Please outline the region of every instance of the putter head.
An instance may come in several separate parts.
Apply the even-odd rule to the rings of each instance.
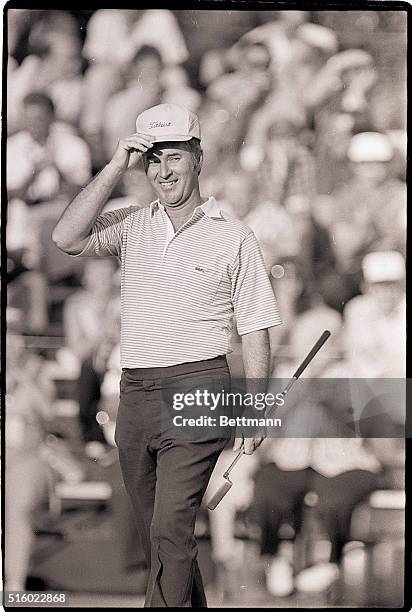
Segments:
[[[232,480],[231,482],[229,478],[227,478],[225,483],[221,486],[211,499],[208,504],[207,507],[208,509],[213,511],[221,501],[223,498],[228,492],[232,486],[233,485]]]

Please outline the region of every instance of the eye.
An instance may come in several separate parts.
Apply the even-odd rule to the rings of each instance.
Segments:
[[[181,159],[179,155],[175,155],[173,156],[172,156],[168,159],[171,161],[179,161]]]
[[[151,165],[154,164],[159,163],[159,160],[157,158],[153,157],[148,159],[148,163]]]

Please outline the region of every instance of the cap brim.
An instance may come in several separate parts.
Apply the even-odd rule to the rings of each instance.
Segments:
[[[179,142],[188,141],[192,139],[192,136],[177,135],[175,134],[171,134],[167,135],[158,135],[154,136],[154,142]]]

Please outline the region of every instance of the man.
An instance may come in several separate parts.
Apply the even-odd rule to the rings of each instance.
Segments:
[[[394,251],[377,251],[366,254],[362,261],[362,295],[355,296],[346,305],[343,312],[345,325],[344,342],[346,357],[352,371],[357,378],[401,378],[405,377],[406,359],[406,297],[405,260],[401,253]]]
[[[55,109],[52,100],[43,93],[30,93],[23,101],[23,115],[24,129],[9,137],[7,143],[7,189],[11,207],[15,198],[20,198],[30,206],[53,200],[64,193],[72,197],[76,190],[91,177],[91,160],[88,146],[69,126],[55,120]]]
[[[125,83],[121,90],[116,92],[108,99],[103,117],[102,133],[103,137],[103,144],[107,160],[110,158],[118,140],[118,134],[132,132],[137,114],[151,106],[161,102],[163,91],[161,80],[162,72],[164,68],[161,55],[157,48],[145,45],[138,50],[125,71]]]
[[[277,306],[256,239],[249,227],[222,215],[213,197],[205,198],[200,195],[198,176],[202,165],[199,119],[184,107],[162,103],[141,113],[136,122],[137,132],[121,140],[111,160],[94,180],[82,190],[65,211],[53,233],[53,240],[64,251],[72,255],[120,257],[122,266],[121,397],[116,427],[116,440],[125,486],[131,498],[141,539],[150,568],[145,607],[205,607],[206,603],[201,576],[196,562],[197,550],[193,535],[196,515],[213,468],[227,440],[210,432],[194,431],[182,435],[159,416],[165,406],[164,393],[174,384],[194,386],[199,377],[213,375],[223,387],[227,384],[229,373],[226,360],[234,315],[242,338],[245,373],[248,378],[267,379],[269,372],[269,352],[268,328],[280,323]],[[136,165],[142,158],[149,182],[159,199],[144,208],[133,207],[99,214],[113,189],[128,168]],[[241,433],[236,439],[234,449],[250,455],[263,439],[258,434],[248,438]]]

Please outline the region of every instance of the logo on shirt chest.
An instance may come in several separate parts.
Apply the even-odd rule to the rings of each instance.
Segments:
[[[211,304],[222,278],[222,274],[220,270],[212,266],[194,262],[186,268],[187,272],[181,278],[182,285],[181,289],[189,300],[194,302],[198,306],[206,304]]]

